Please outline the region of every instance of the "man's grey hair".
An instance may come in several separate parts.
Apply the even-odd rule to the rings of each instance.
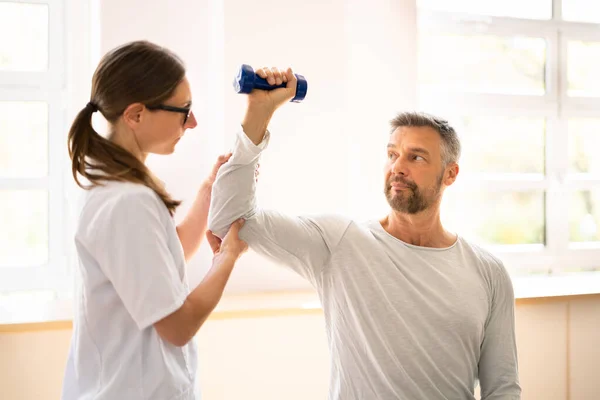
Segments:
[[[441,153],[443,165],[446,166],[451,163],[458,163],[461,153],[461,145],[457,134],[453,127],[449,125],[448,121],[443,119],[426,113],[418,112],[402,112],[390,121],[391,129],[392,134],[398,127],[428,127],[432,128],[439,133],[443,144]]]

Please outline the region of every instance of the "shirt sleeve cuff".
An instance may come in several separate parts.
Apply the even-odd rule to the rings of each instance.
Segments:
[[[267,128],[262,141],[257,146],[252,142],[242,129],[238,133],[239,142],[239,146],[243,146],[248,150],[255,152],[259,152],[265,149],[268,145],[270,138],[270,132]]]
[[[142,330],[152,325],[170,315],[176,311],[182,306],[186,299],[188,295],[185,291],[181,291],[179,295],[174,302],[167,306],[154,310],[154,312],[143,319],[136,321],[139,329]]]

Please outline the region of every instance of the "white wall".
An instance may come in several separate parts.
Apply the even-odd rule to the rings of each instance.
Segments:
[[[200,124],[179,143],[175,156],[150,158],[149,163],[167,183],[174,195],[185,200],[177,218],[184,214],[199,184],[220,152],[225,152],[233,142],[245,105],[245,96],[236,94],[232,88],[233,77],[240,65],[291,67],[308,79],[309,90],[305,103],[284,106],[272,121],[272,142],[261,163],[259,195],[261,205],[293,214],[331,212],[349,214],[359,218],[378,217],[386,210],[382,193],[382,173],[389,120],[399,111],[414,107],[416,100],[416,12],[414,0],[373,0],[368,4],[361,0],[287,2],[264,0],[249,2],[238,0],[181,0],[176,3],[158,2],[149,8],[144,0],[103,0],[100,4],[100,53],[130,40],[147,39],[169,47],[180,55],[187,63],[195,104],[194,111]],[[228,286],[230,292],[307,288],[307,284],[289,271],[273,266],[250,252],[239,264]],[[211,256],[206,246],[192,263],[191,281],[196,282],[206,272]],[[381,154],[381,165],[370,161]]]

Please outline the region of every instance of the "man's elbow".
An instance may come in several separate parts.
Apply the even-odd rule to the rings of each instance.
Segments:
[[[227,232],[231,224],[218,223],[216,220],[212,224],[209,220],[208,226],[208,230],[214,235],[220,239],[223,239]]]
[[[229,218],[225,213],[221,212],[214,212],[214,210],[211,210],[208,217],[207,228],[216,236],[222,239],[228,231],[228,230],[231,225],[235,220],[233,218]]]
[[[220,213],[213,216],[209,215],[208,224],[208,228],[213,234],[222,240],[229,230],[230,226],[236,221],[241,218],[247,221],[254,218],[258,212],[254,209],[250,211],[243,213],[230,214]]]

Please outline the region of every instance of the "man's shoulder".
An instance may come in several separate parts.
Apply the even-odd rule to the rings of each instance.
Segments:
[[[490,251],[481,245],[463,237],[459,235],[459,241],[465,249],[471,253],[482,261],[491,262],[500,265],[504,265],[501,259]]]
[[[469,256],[478,267],[485,269],[494,274],[504,274],[507,272],[503,261],[489,250],[480,245],[462,237],[458,238],[467,256]]]
[[[314,223],[325,230],[342,232],[346,235],[350,235],[352,237],[356,235],[360,236],[364,234],[371,235],[372,231],[382,230],[381,226],[378,220],[373,219],[361,220],[340,214],[330,213],[326,213],[322,214],[305,216],[306,219]]]
[[[342,235],[346,232],[348,228],[354,221],[350,218],[340,214],[330,213],[325,213],[323,214],[307,215],[300,217],[308,222],[313,224],[319,228],[323,232],[331,232],[337,235]]]
[[[502,260],[490,251],[479,245],[461,238],[461,242],[465,252],[470,252],[482,278],[487,282],[492,293],[509,293],[512,297],[513,291],[512,280],[509,273]]]

